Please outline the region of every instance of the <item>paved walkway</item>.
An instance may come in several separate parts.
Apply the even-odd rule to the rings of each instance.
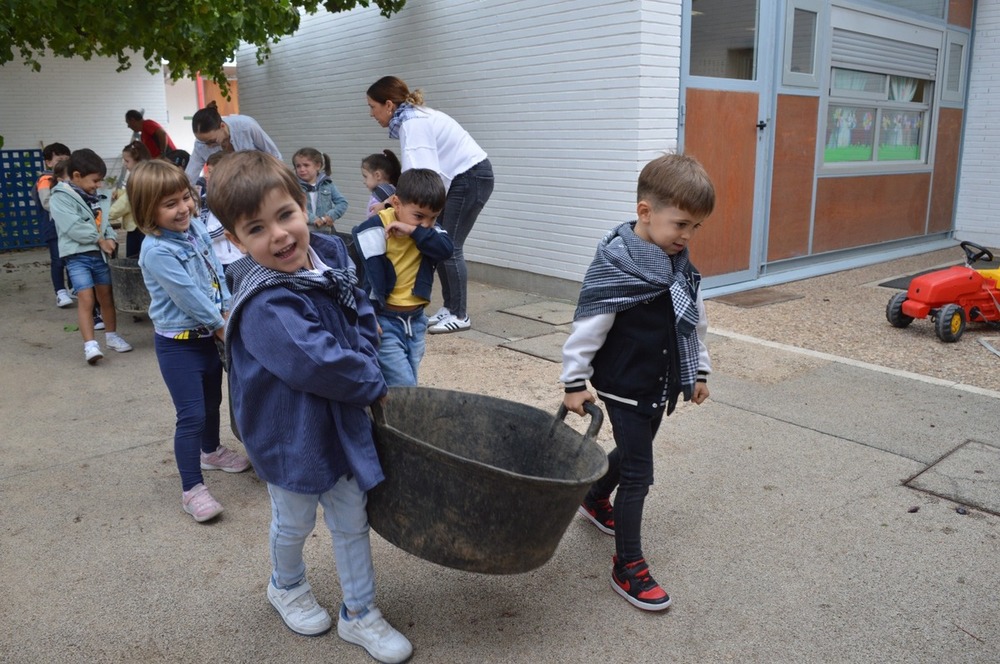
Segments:
[[[414,662],[717,662],[1000,661],[1000,516],[999,402],[995,391],[960,380],[918,378],[921,371],[851,357],[835,344],[822,349],[719,327],[710,340],[715,365],[711,400],[701,407],[684,405],[664,426],[656,446],[657,477],[647,503],[643,545],[656,575],[676,600],[665,616],[632,609],[607,587],[613,540],[575,518],[551,562],[533,572],[506,578],[461,573],[418,560],[373,535],[381,609],[415,644]],[[332,635],[304,639],[285,629],[263,594],[269,568],[266,538],[269,510],[265,487],[252,473],[208,477],[226,511],[217,522],[200,526],[181,513],[172,448],[173,412],[156,367],[148,324],[126,319],[120,328],[137,349],[91,368],[83,362],[78,333],[62,331],[72,313],[51,306],[42,251],[2,255],[0,281],[4,434],[0,441],[0,578],[6,591],[0,601],[0,662],[368,662],[366,653]],[[552,410],[559,400],[558,365],[548,359],[566,331],[568,304],[473,283],[470,305],[474,331],[430,339],[421,381],[428,385],[486,393]],[[307,545],[310,580],[322,604],[335,608],[339,593],[327,535],[321,527]],[[710,303],[722,319],[759,322],[783,305],[727,310]],[[979,345],[972,338],[946,348],[978,362]],[[882,327],[899,344],[943,344]],[[808,294],[810,283],[782,286]],[[607,425],[599,441],[609,446]]]

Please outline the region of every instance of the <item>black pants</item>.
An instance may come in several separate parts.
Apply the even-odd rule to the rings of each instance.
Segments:
[[[653,462],[652,443],[662,420],[663,412],[653,415],[645,415],[606,401],[605,406],[612,425],[616,448],[608,454],[609,469],[606,474],[593,485],[588,494],[588,499],[593,500],[609,498],[617,485],[617,492],[613,505],[615,528],[616,552],[620,564],[630,562],[643,558],[641,542],[641,525],[644,500],[653,481]]]

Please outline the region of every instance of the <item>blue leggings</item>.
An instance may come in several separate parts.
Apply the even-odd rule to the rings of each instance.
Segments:
[[[154,345],[161,373],[169,391],[176,410],[176,426],[174,440],[175,459],[181,478],[183,491],[187,491],[203,481],[200,463],[200,452],[211,453],[220,446],[220,413],[223,367],[213,338],[177,340],[154,334]]]
[[[606,474],[591,487],[587,499],[594,500],[609,498],[617,485],[617,491],[613,506],[615,529],[616,554],[621,563],[633,562],[643,557],[641,542],[641,524],[645,498],[653,481],[653,459],[652,444],[664,414],[646,415],[614,405],[611,401],[605,401],[605,406],[612,425],[616,448],[608,454],[609,469]]]
[[[66,281],[64,263],[59,253],[58,246],[58,239],[54,238],[46,241],[50,256],[50,275],[53,287],[55,292],[66,289]]]

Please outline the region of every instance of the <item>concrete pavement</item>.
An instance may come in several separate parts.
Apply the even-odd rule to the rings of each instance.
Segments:
[[[656,482],[647,501],[643,544],[654,574],[675,599],[664,615],[638,612],[611,591],[607,582],[614,540],[575,518],[551,562],[529,574],[498,578],[452,571],[412,557],[373,535],[380,608],[415,644],[414,662],[897,662],[1000,662],[1000,447],[1000,395],[868,364],[718,330],[709,340],[715,366],[709,403],[683,407],[664,424],[656,446]],[[227,511],[215,522],[198,525],[180,510],[180,488],[172,453],[173,409],[157,369],[149,324],[124,315],[120,330],[136,348],[131,354],[110,354],[97,368],[85,365],[78,333],[64,330],[74,316],[53,306],[43,251],[3,254],[0,278],[3,435],[0,439],[0,582],[0,662],[368,662],[367,653],[332,634],[310,639],[290,633],[267,601],[269,504],[264,484],[253,474],[208,473],[206,480]],[[492,394],[553,411],[559,402],[558,365],[548,360],[565,332],[567,303],[471,283],[472,332],[430,338],[421,376],[425,385]],[[340,595],[327,532],[321,525],[306,546],[309,578],[321,603],[334,609]],[[610,428],[606,423],[599,442],[610,447]]]

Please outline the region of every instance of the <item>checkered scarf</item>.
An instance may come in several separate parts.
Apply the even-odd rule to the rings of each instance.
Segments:
[[[696,328],[699,317],[696,301],[701,276],[690,262],[688,248],[673,256],[668,255],[655,245],[640,238],[634,233],[635,221],[622,224],[611,230],[599,243],[596,254],[585,276],[574,319],[609,313],[617,313],[658,297],[669,291],[674,307],[681,370],[680,382],[686,389],[695,383],[697,373],[698,347]]]
[[[415,116],[416,110],[414,106],[408,102],[404,102],[398,106],[388,124],[389,138],[398,139],[401,126],[403,122]]]
[[[248,255],[228,265],[227,280],[230,290],[234,295],[226,330],[226,348],[230,344],[232,331],[236,329],[244,304],[257,294],[266,289],[274,287],[283,287],[295,291],[305,291],[315,289],[325,290],[334,296],[343,308],[356,313],[357,306],[354,294],[354,286],[358,283],[353,266],[338,268],[330,268],[320,274],[303,269],[293,273],[284,273],[261,266]]]

